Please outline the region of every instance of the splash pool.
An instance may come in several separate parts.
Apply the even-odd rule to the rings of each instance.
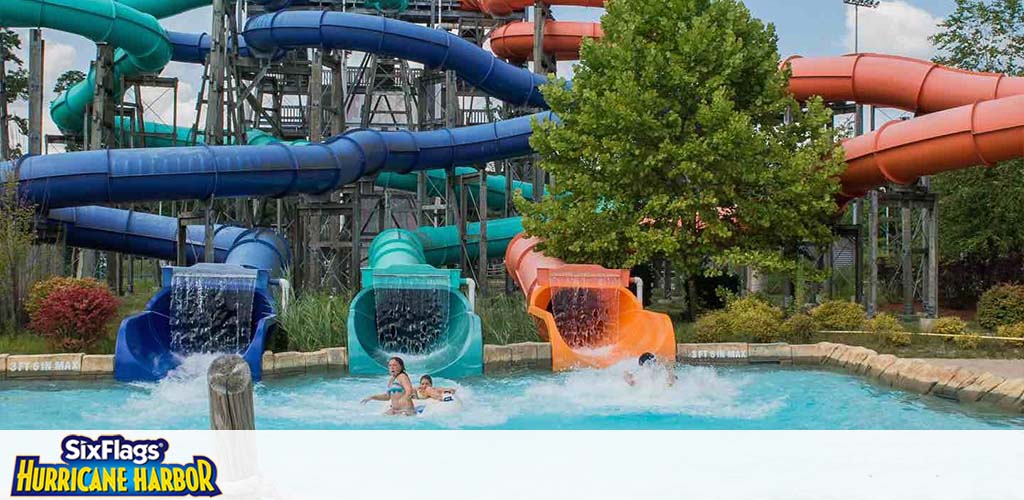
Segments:
[[[456,386],[463,404],[462,411],[408,418],[382,416],[382,406],[360,405],[360,398],[383,390],[385,377],[308,376],[265,381],[256,388],[257,429],[828,429],[1024,429],[1024,417],[884,388],[859,378],[839,373],[784,368],[776,366],[712,367],[677,366],[678,383],[668,388],[658,374],[641,374],[635,388],[624,384],[621,368],[558,373],[529,373],[512,376],[469,379],[458,382],[437,380],[437,386]],[[9,380],[0,383],[0,429],[208,429],[205,369],[210,360],[195,356],[168,378],[158,383],[117,384],[106,382],[21,382]]]

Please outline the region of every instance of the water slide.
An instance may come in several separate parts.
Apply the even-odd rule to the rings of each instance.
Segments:
[[[33,201],[46,208],[78,206],[91,203],[206,198],[210,196],[282,196],[295,193],[325,192],[365,175],[381,171],[408,172],[511,157],[529,153],[530,117],[488,125],[430,132],[387,132],[357,131],[320,144],[304,146],[274,145],[86,152],[24,159],[17,163],[22,191]],[[285,12],[253,19],[245,36],[251,47],[268,52],[311,45],[377,51],[458,71],[470,82],[514,103],[539,103],[543,101],[536,87],[541,78],[505,64],[453,35],[382,18],[318,12]],[[844,192],[852,196],[876,183],[889,179],[907,180],[938,171],[1003,159],[1009,152],[1008,141],[1020,141],[1013,136],[1023,118],[1011,110],[1019,103],[999,100],[983,105],[969,105],[968,117],[995,117],[965,123],[958,108],[934,113],[931,118],[949,112],[953,122],[937,119],[923,127],[914,125],[918,120],[894,124],[856,140],[870,146],[857,153],[857,142],[847,143],[851,169],[843,178]],[[931,147],[958,148],[954,151],[940,151],[945,161],[921,161],[910,155],[890,155],[890,150],[906,150],[934,140]],[[957,123],[953,135],[959,142],[944,141],[951,133],[930,129]],[[966,155],[949,153],[961,151],[965,137],[977,142]],[[5,11],[0,10],[3,24],[8,24]],[[539,119],[553,119],[550,114],[540,114]],[[14,165],[3,166],[9,176]]]
[[[348,323],[349,371],[353,374],[387,374],[387,359],[393,355],[402,355],[410,372],[453,378],[482,374],[483,354],[481,321],[474,311],[475,283],[462,278],[460,269],[442,269],[435,267],[460,262],[461,248],[457,226],[423,227],[415,231],[389,229],[375,237],[369,249],[369,264],[362,271],[362,289],[351,302]],[[487,251],[488,258],[500,258],[510,241],[522,231],[521,219],[517,217],[487,221]],[[480,255],[479,241],[467,243],[467,254],[471,259]],[[467,233],[471,239],[480,234],[480,223],[467,224]],[[468,287],[468,296],[461,291],[462,286]]]

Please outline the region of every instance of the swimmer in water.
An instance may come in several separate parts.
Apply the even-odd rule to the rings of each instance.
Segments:
[[[391,357],[388,362],[388,368],[390,376],[387,386],[387,392],[365,398],[360,402],[364,404],[371,400],[380,401],[390,401],[390,408],[384,413],[391,415],[413,416],[417,413],[412,400],[415,393],[410,378],[405,370],[404,361],[398,357]]]
[[[432,377],[428,375],[423,375],[420,379],[415,398],[423,400],[428,399],[433,399],[446,402],[452,400],[456,389],[452,388],[434,387]]]
[[[647,370],[656,369],[663,370],[666,374],[666,385],[670,387],[673,386],[677,379],[677,377],[671,368],[666,366],[660,362],[655,355],[649,352],[644,352],[638,359],[638,364],[641,370]],[[627,385],[634,386],[637,384],[636,372],[628,371],[623,374]]]

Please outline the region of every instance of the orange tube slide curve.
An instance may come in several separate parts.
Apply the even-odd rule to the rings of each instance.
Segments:
[[[521,11],[534,5],[534,0],[461,0],[461,7],[463,10],[484,12],[492,16],[502,17],[507,16],[516,11]],[[589,7],[603,7],[606,0],[545,0],[545,4],[552,5],[580,6]]]
[[[537,325],[540,336],[552,345],[552,370],[557,371],[581,367],[604,368],[626,359],[634,359],[646,352],[651,352],[666,364],[675,364],[676,348],[674,328],[669,316],[644,310],[642,304],[629,289],[629,270],[613,270],[594,265],[571,265],[534,250],[541,240],[521,233],[508,246],[505,259],[507,270],[526,295],[529,314]],[[578,336],[571,325],[559,325],[553,312],[552,297],[559,292],[559,284],[568,282],[573,289],[584,289],[598,308],[617,311],[617,321],[609,321],[597,335]]]
[[[545,21],[545,30],[543,51],[548,54],[553,54],[557,60],[574,60],[579,59],[580,48],[583,38],[603,38],[603,32],[599,23],[555,21]],[[532,59],[533,55],[534,23],[518,21],[510,23],[492,31],[490,35],[491,50],[499,57],[518,63]]]

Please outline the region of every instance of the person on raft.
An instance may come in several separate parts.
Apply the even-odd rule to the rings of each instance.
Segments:
[[[423,375],[419,381],[419,386],[416,392],[416,398],[422,400],[429,399],[433,399],[447,402],[452,400],[456,391],[455,388],[434,387],[431,375]]]
[[[391,415],[414,416],[417,412],[412,400],[415,394],[410,378],[406,371],[404,361],[398,356],[389,359],[388,366],[390,377],[387,386],[387,392],[367,397],[360,402],[364,404],[371,400],[380,401],[390,401],[390,406],[385,413]]]
[[[645,352],[638,357],[638,364],[641,370],[655,370],[665,372],[666,385],[670,387],[673,386],[677,379],[677,377],[671,368],[661,363],[653,353]],[[633,386],[637,385],[637,373],[633,371],[625,371],[624,376],[625,380],[628,385]]]

